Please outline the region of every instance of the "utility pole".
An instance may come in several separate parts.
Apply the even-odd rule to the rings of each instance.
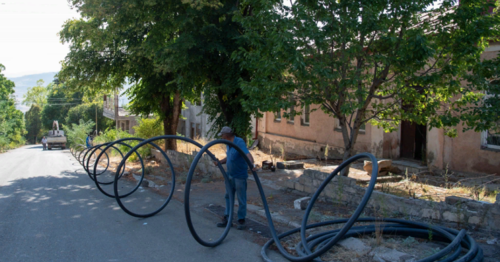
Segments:
[[[98,131],[98,122],[97,109],[98,103],[96,103],[95,106],[96,122],[95,121],[96,125],[96,136],[100,135],[99,134]],[[99,101],[98,99],[97,101]]]

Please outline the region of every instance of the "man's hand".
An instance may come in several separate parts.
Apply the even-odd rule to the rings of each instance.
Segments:
[[[214,161],[213,160],[214,166],[218,166],[218,161],[220,160],[216,159],[218,160]]]

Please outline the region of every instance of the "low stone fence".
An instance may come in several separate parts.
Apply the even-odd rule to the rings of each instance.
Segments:
[[[414,216],[444,222],[452,222],[461,225],[468,225],[476,228],[479,227],[485,230],[500,230],[500,193],[497,197],[495,204],[456,197],[447,197],[445,201],[438,202],[409,198],[405,198],[383,193],[374,190],[366,207],[371,208],[380,215],[384,217],[393,217],[399,215],[410,217]],[[348,177],[338,176],[330,182],[322,193],[322,196],[339,203],[347,204],[355,206],[359,204],[367,189],[356,184],[356,180]],[[289,188],[308,193],[314,193],[329,174],[316,169],[306,169],[302,175],[295,179],[287,180],[283,185]]]
[[[192,154],[187,154],[172,150],[167,150],[166,154],[175,169],[184,169],[187,173],[194,159],[198,152],[193,150]],[[213,165],[213,160],[205,153],[200,160],[197,166],[197,172],[201,172],[203,174],[209,174],[217,178],[223,177],[219,168]],[[155,149],[151,149],[151,152],[155,159],[163,164],[163,165],[168,166],[168,162],[160,151]]]

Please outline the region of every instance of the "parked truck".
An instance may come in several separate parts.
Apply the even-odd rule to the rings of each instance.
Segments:
[[[52,131],[51,129],[48,133],[47,140],[47,146],[50,151],[53,148],[58,148],[65,149],[66,147],[67,139],[64,135],[64,131],[60,130],[59,129],[58,121],[56,119],[53,123]]]

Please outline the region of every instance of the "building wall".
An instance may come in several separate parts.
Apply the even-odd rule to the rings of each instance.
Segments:
[[[291,156],[324,157],[325,146],[329,146],[329,157],[341,158],[344,151],[344,146],[341,132],[336,131],[335,119],[319,109],[310,113],[310,126],[301,125],[301,116],[295,116],[294,123],[290,123],[283,116],[280,122],[275,121],[274,113],[270,112],[263,113],[263,117],[258,119],[258,134],[260,142],[259,148],[279,154],[282,147]],[[427,165],[432,168],[441,169],[448,169],[463,172],[474,172],[496,174],[500,175],[500,150],[487,149],[481,146],[482,141],[481,132],[468,131],[462,133],[462,125],[456,126],[459,131],[456,138],[447,137],[443,129],[427,129],[426,156]],[[396,159],[400,157],[400,144],[401,132],[400,127],[397,131],[390,133],[385,133],[379,128],[367,124],[364,134],[359,135],[355,148],[355,152],[372,152],[376,157]],[[496,58],[500,50],[500,43],[494,43],[482,54],[482,59],[491,59]],[[318,106],[312,106],[311,109],[318,109]]]
[[[464,172],[476,172],[500,175],[500,150],[487,149],[482,146],[482,133],[470,130],[462,133],[463,127],[461,124],[456,127],[458,131],[457,137],[451,138],[446,136],[443,129],[433,129],[428,131],[427,146],[427,161],[429,166],[440,169],[448,169]],[[496,58],[500,50],[500,43],[492,43],[481,56],[483,60],[487,60]],[[464,81],[462,84],[467,85]]]
[[[186,100],[185,104],[187,108],[182,111],[182,117],[185,119],[179,119],[178,132],[179,133],[189,138],[193,138],[200,137],[209,139],[213,137],[208,133],[212,125],[208,120],[208,115],[204,114],[200,114],[202,110],[202,105],[194,105],[187,101]]]
[[[311,106],[311,110],[318,109],[310,114],[310,121],[308,126],[301,123],[301,115],[295,116],[293,124],[282,116],[281,122],[276,120],[273,112],[265,112],[263,117],[258,119],[259,148],[266,150],[271,150],[276,153],[280,153],[281,147],[284,147],[287,154],[291,156],[324,157],[325,153],[325,147],[328,146],[328,152],[329,158],[342,158],[344,151],[344,144],[342,134],[337,128],[335,119],[329,115],[320,110],[318,106]],[[355,152],[372,152],[378,157],[383,157],[383,144],[384,134],[383,130],[367,124],[364,132],[361,132],[355,145]]]

